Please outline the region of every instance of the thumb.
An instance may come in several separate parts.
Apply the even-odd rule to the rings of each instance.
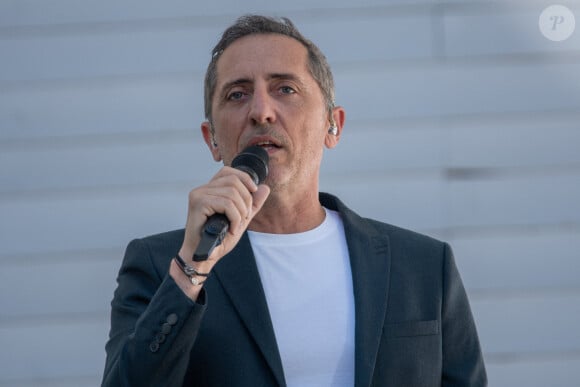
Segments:
[[[257,190],[253,194],[252,212],[255,216],[256,213],[260,211],[270,193],[270,187],[264,184],[260,184]]]

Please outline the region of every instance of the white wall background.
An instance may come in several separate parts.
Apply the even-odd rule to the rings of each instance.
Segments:
[[[579,386],[580,375],[580,30],[564,42],[554,43],[540,35],[537,19],[549,1],[405,0],[188,1],[100,0],[0,0],[0,386],[73,387],[99,385],[104,361],[104,346],[108,332],[109,306],[123,250],[130,239],[183,226],[187,192],[217,171],[197,129],[202,119],[202,80],[210,50],[222,30],[242,13],[256,12],[289,17],[326,52],[336,76],[338,102],[347,108],[347,124],[341,146],[326,155],[321,187],[337,194],[360,213],[451,241],[473,305],[492,386]],[[560,1],[574,12],[580,29],[580,2]]]

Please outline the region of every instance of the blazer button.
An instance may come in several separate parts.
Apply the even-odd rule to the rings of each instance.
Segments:
[[[163,343],[165,341],[166,337],[163,333],[160,333],[156,335],[155,341],[158,343]]]
[[[178,318],[177,314],[173,313],[167,317],[167,323],[168,323],[172,326],[176,324],[178,320]]]
[[[159,343],[157,341],[153,341],[155,342],[150,343],[149,350],[154,353],[158,351],[159,349]]]
[[[172,326],[168,323],[164,323],[161,328],[161,333],[166,335],[170,333],[172,328]]]

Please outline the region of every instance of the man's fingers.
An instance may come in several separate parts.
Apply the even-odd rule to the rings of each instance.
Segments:
[[[264,184],[261,184],[253,194],[252,213],[252,217],[259,212],[268,197],[270,193],[270,187]]]

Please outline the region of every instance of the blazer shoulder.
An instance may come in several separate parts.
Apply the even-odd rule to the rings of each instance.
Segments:
[[[410,273],[427,271],[436,272],[440,270],[445,264],[445,260],[452,255],[450,246],[445,242],[424,234],[372,219],[366,218],[360,219],[365,225],[367,231],[370,235],[374,245],[379,245],[388,246],[389,256],[391,260],[392,269],[399,268]]]
[[[373,234],[379,237],[388,237],[390,244],[403,244],[406,246],[411,245],[423,248],[441,250],[448,244],[446,242],[425,234],[370,218],[361,218],[362,222],[366,223],[366,226],[371,230]]]
[[[141,266],[148,261],[153,265],[158,273],[163,273],[166,269],[170,261],[178,252],[183,242],[184,234],[184,229],[180,229],[151,235],[134,239],[128,244],[125,253],[124,263],[129,264],[133,263]]]
[[[183,241],[185,229],[179,229],[155,234],[139,238],[134,239],[131,243],[140,243],[145,245],[153,252],[160,251],[173,250],[177,247],[178,250]]]
[[[341,200],[334,196],[326,193],[320,193],[320,199],[322,204],[329,209],[338,211],[342,216],[345,226],[346,232],[355,231],[360,232],[370,236],[375,240],[388,239],[389,243],[394,244],[401,244],[417,246],[424,248],[442,249],[446,243],[424,234],[387,223],[371,218],[361,216],[346,206]]]
[[[402,239],[408,240],[414,243],[417,243],[435,246],[440,246],[447,243],[432,236],[412,230],[390,224],[386,223],[378,222],[391,237],[391,238]]]

